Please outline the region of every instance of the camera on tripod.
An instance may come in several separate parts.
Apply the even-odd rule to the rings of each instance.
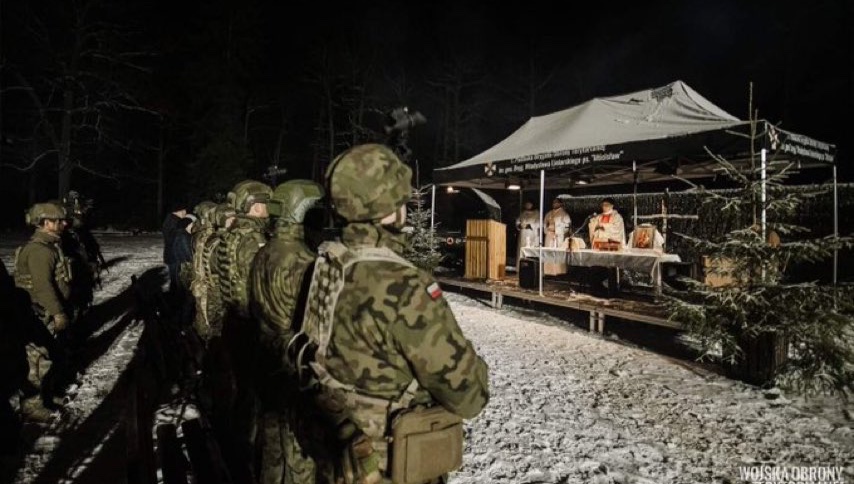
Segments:
[[[426,124],[427,120],[425,116],[418,111],[410,112],[408,107],[399,107],[392,110],[388,115],[388,121],[385,127],[386,134],[391,134],[395,132],[405,132],[417,126]]]

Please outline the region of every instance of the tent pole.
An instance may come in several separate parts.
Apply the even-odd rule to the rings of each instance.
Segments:
[[[767,210],[766,206],[767,198],[767,150],[763,147],[760,152],[761,160],[761,232],[763,241],[767,241]]]
[[[633,223],[634,231],[637,227],[638,214],[637,203],[638,174],[637,166],[637,162],[633,160]]]
[[[538,273],[539,279],[539,295],[543,297],[543,270],[544,266],[543,259],[544,231],[543,223],[544,221],[544,196],[545,174],[544,170],[540,170],[540,201],[539,205],[540,217],[540,222],[539,226],[540,230],[539,239],[539,262],[538,260],[539,269]]]
[[[833,206],[834,228],[834,237],[838,239],[839,235],[839,213],[838,190],[837,167],[835,164],[833,167]],[[833,265],[833,285],[836,286],[838,282],[838,248],[834,248]]]
[[[436,192],[436,184],[434,183],[431,190],[431,232],[435,232],[435,214]]]
[[[516,233],[517,245],[517,253],[516,262],[517,276],[520,276],[521,260],[522,256],[521,249],[523,242],[522,231],[521,224],[517,229]],[[520,185],[521,185],[519,192],[519,208],[518,212],[519,214],[517,220],[521,222],[521,215],[524,209],[524,199],[525,183],[521,181]]]

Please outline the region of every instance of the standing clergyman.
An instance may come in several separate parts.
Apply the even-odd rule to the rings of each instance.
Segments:
[[[534,209],[532,201],[525,201],[523,209],[516,221],[516,227],[519,232],[518,239],[517,266],[517,271],[522,255],[522,247],[539,247],[539,232],[540,226],[539,211]]]
[[[571,220],[564,208],[563,201],[559,198],[555,198],[552,204],[553,209],[547,213],[544,219],[544,224],[546,229],[545,238],[545,247],[556,248],[564,248],[564,241],[570,233]],[[551,275],[563,274],[567,272],[567,266],[565,262],[545,263],[543,267],[544,274]]]

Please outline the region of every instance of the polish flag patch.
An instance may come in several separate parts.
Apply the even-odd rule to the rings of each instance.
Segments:
[[[434,301],[442,296],[442,291],[438,283],[434,282],[428,286],[426,291]]]

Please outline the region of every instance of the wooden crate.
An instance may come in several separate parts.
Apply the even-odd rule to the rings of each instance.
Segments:
[[[492,220],[468,220],[466,228],[466,248],[465,279],[478,279],[501,280],[505,278],[506,260],[506,225]]]

